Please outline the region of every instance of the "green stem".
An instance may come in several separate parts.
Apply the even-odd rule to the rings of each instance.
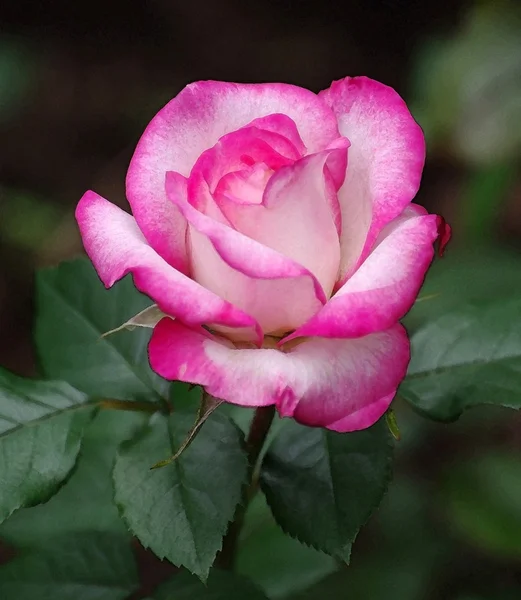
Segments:
[[[234,517],[223,540],[222,550],[216,559],[215,565],[224,570],[234,570],[238,540],[244,523],[245,516],[249,503],[254,496],[258,486],[258,479],[256,472],[257,463],[275,414],[274,406],[257,408],[254,415],[246,442],[246,449],[248,460],[248,473],[247,484],[244,489],[243,499],[237,509]]]

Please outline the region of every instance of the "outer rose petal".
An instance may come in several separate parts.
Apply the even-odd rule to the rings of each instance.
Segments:
[[[76,209],[76,215],[85,248],[99,275],[104,284],[109,287],[129,272],[133,274],[134,282],[137,288],[154,299],[162,311],[192,325],[209,324],[214,323],[236,328],[245,328],[241,337],[249,339],[260,339],[262,334],[254,318],[212,293],[173,268],[154,251],[146,242],[133,217],[90,190],[84,194]]]
[[[190,236],[193,278],[206,288],[223,297],[253,316],[260,324],[264,332],[287,331],[303,323],[322,307],[326,300],[322,288],[312,273],[292,260],[229,227],[218,222],[201,213],[188,203],[186,196],[186,181],[180,174],[168,172],[166,182],[166,188],[170,198],[179,208],[190,224]]]
[[[313,273],[320,283],[327,297],[330,295],[337,277],[340,259],[340,250],[337,231],[328,196],[331,191],[327,187],[324,170],[330,154],[341,153],[346,155],[347,147],[338,150],[326,151],[306,157],[287,167],[283,167],[272,176],[265,189],[262,204],[240,204],[224,197],[217,199],[220,208],[234,228],[246,235],[292,259]]]
[[[281,341],[281,345],[300,336],[318,336],[334,338],[353,338],[384,330],[402,318],[411,307],[415,300],[425,275],[434,255],[433,243],[438,236],[436,215],[430,215],[421,207],[413,204],[406,209],[402,215],[383,230],[372,253],[354,274],[316,315],[292,334]]]
[[[149,347],[149,354],[152,368],[166,379],[180,380],[202,385],[214,396],[235,404],[246,406],[261,406],[276,404],[281,416],[290,416],[307,425],[327,427],[336,431],[352,431],[369,427],[385,412],[406,372],[409,359],[409,343],[403,326],[395,325],[387,331],[352,340],[307,339],[286,353],[273,349],[237,349],[226,342],[203,331],[195,331],[169,319],[164,319],[155,327]]]
[[[241,84],[208,81],[189,84],[152,119],[138,143],[127,174],[127,196],[136,220],[148,241],[168,262],[183,272],[186,267],[186,260],[178,244],[183,240],[182,229],[185,225],[179,218],[176,208],[168,201],[164,188],[164,176],[166,171],[177,171],[188,177],[191,169],[202,152],[211,147],[225,134],[236,130],[259,118],[276,113],[287,116],[295,122],[303,142],[310,152],[320,151],[338,136],[338,126],[332,111],[313,93],[305,89],[285,84]]]
[[[342,284],[369,253],[378,235],[385,225],[400,214],[415,196],[419,187],[425,156],[425,144],[422,130],[412,117],[405,103],[393,89],[366,77],[348,78],[332,83],[330,88],[320,93],[320,97],[331,107],[337,117],[341,134],[347,137],[351,142],[346,180],[339,192],[343,226],[341,240],[342,262],[340,276]]]
[[[188,258],[186,250],[186,241],[187,223],[176,207],[166,198],[164,192],[145,194],[139,181],[143,174],[140,170],[129,171],[127,177],[127,197],[134,216],[141,230],[151,247],[170,265],[184,274],[188,273]]]

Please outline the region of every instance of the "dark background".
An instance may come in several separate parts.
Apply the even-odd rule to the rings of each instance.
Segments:
[[[427,134],[428,158],[418,202],[443,215],[454,225],[453,252],[481,243],[509,249],[518,255],[521,248],[521,185],[518,172],[521,135],[521,32],[518,3],[505,1],[369,0],[343,0],[186,1],[166,0],[17,2],[3,0],[0,11],[0,364],[28,376],[36,372],[31,343],[34,270],[82,251],[73,216],[74,206],[89,187],[124,207],[124,176],[133,148],[145,125],[161,106],[192,80],[211,79],[245,82],[286,81],[318,91],[346,75],[368,75],[396,88],[406,100]],[[360,538],[348,579],[332,586],[332,598],[505,600],[521,598],[521,511],[520,420],[515,414],[489,410],[478,411],[449,426],[425,424],[408,411],[401,426],[410,432],[400,449],[395,486],[385,506]],[[465,503],[469,490],[478,489],[483,482],[483,499],[479,507]],[[467,467],[479,452],[487,464],[477,475]],[[510,480],[499,466],[515,457]],[[469,483],[460,490],[454,481]],[[491,510],[495,517],[484,526]]]

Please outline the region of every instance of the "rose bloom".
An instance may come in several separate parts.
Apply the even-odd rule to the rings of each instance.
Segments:
[[[418,191],[425,155],[424,136],[399,95],[391,88],[365,77],[345,78],[318,94],[295,86],[283,84],[238,84],[208,81],[189,84],[152,119],[138,144],[128,170],[126,188],[132,216],[90,190],[80,200],[76,213],[84,245],[103,283],[108,287],[130,272],[138,289],[149,296],[166,316],[155,325],[149,347],[150,366],[164,378],[200,384],[213,396],[238,405],[253,407],[275,405],[279,413],[302,423],[344,432],[368,428],[385,413],[406,371],[411,351],[406,333],[399,321],[412,306],[433,256],[433,243],[440,233],[444,243],[449,234],[441,218],[410,202]]]

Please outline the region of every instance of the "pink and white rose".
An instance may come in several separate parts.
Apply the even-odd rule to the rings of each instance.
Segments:
[[[152,119],[138,144],[127,174],[127,194],[133,215],[128,214],[90,190],[81,198],[76,213],[85,248],[106,287],[132,272],[136,287],[154,300],[166,316],[155,326],[148,350],[153,369],[167,379],[201,384],[211,395],[242,406],[255,407],[275,404],[280,414],[306,424],[343,432],[364,429],[378,420],[387,409],[405,375],[410,354],[408,337],[399,321],[412,306],[433,256],[433,243],[441,232],[445,241],[448,234],[440,218],[411,202],[419,187],[425,155],[424,135],[395,90],[365,77],[339,80],[318,95],[293,85],[198,82],[187,86]]]

